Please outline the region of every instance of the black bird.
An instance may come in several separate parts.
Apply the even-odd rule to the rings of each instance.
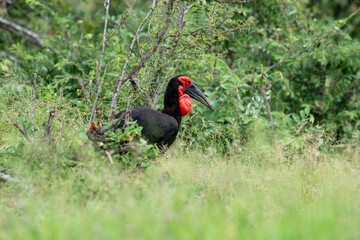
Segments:
[[[143,107],[134,107],[129,114],[133,121],[136,121],[138,125],[143,127],[142,132],[142,136],[151,144],[156,144],[160,149],[166,146],[170,146],[175,140],[180,127],[182,117],[188,114],[191,109],[191,101],[190,97],[195,99],[203,104],[212,110],[213,110],[209,102],[206,97],[192,80],[185,76],[181,75],[171,79],[166,89],[164,100],[164,108],[159,112],[149,108]],[[123,120],[116,128],[122,128],[124,124]],[[114,116],[118,118],[121,116],[124,111],[123,111]]]

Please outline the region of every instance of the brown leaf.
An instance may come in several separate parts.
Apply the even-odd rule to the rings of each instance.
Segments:
[[[88,132],[90,132],[95,129],[95,123],[93,122],[91,122],[88,129]]]

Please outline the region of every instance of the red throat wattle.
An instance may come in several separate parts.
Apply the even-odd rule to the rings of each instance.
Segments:
[[[191,109],[191,100],[189,95],[182,92],[181,91],[179,87],[179,104],[181,115],[184,116],[188,114]]]
[[[179,82],[180,80],[183,84],[183,86],[179,85],[178,91],[179,93],[179,106],[182,117],[183,116],[187,115],[190,112],[191,108],[191,100],[189,95],[184,93],[186,87],[190,87],[191,86],[191,82],[190,78],[182,76],[183,77],[179,77]]]

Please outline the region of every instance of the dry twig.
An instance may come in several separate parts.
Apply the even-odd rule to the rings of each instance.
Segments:
[[[73,78],[77,79],[80,86],[83,91],[84,96],[86,101],[89,103],[91,103],[91,101],[89,97],[89,94],[81,78],[80,77],[74,76]]]
[[[46,126],[45,131],[43,138],[43,139],[48,141],[49,144],[52,140],[53,142],[52,130],[53,132],[52,125],[53,121],[55,117],[55,106],[50,112],[48,121]]]
[[[34,106],[35,94],[36,80],[38,72],[38,67],[39,57],[40,53],[38,53],[37,57],[35,70],[34,75],[32,91],[31,106],[31,111],[30,115],[31,121],[31,132],[34,133]]]
[[[307,121],[303,123],[298,129],[293,136],[293,140],[296,136],[296,134],[297,136],[308,123],[308,121]]]
[[[110,163],[113,164],[114,164],[113,160],[110,153],[107,151],[105,151],[105,153],[108,158]]]
[[[103,40],[100,55],[98,64],[97,69],[96,82],[96,86],[95,91],[97,91],[99,86],[100,71],[101,69],[103,56],[104,54],[106,43],[106,36],[108,19],[110,3],[110,0],[105,0],[104,5],[106,12],[104,25]],[[92,83],[91,79],[89,85],[91,88]]]
[[[242,29],[249,26],[249,24],[243,24],[245,25],[240,25],[232,29],[231,29],[221,32],[218,33],[198,32],[198,30],[193,32],[181,34],[180,35],[176,34],[170,34],[167,36],[172,37],[176,37],[193,36],[211,36],[219,34],[223,34],[237,31],[238,30]]]
[[[24,37],[24,39],[27,39],[31,42],[41,47],[43,47],[42,40],[43,37],[36,33],[24,27],[23,27],[18,24],[14,22],[9,19],[7,19],[0,17],[0,26],[1,26],[5,29],[21,37]]]
[[[124,21],[129,15],[133,8],[136,2],[136,0],[135,0],[133,4],[129,10],[126,15],[125,15],[121,18],[120,22],[115,29],[109,36],[106,40],[107,43],[116,32],[120,27]]]
[[[168,5],[167,18],[162,31],[157,41],[154,45],[152,49],[147,53],[145,57],[141,59],[141,60],[125,77],[120,77],[116,82],[112,100],[110,108],[110,110],[108,118],[109,120],[113,120],[115,116],[115,112],[117,103],[118,93],[120,89],[120,86],[133,77],[141,68],[151,57],[157,50],[161,42],[162,42],[166,35],[170,24],[172,7],[173,5],[173,1],[169,1]],[[153,8],[152,9],[157,6],[157,0],[154,0]],[[125,64],[126,64],[126,66],[130,56],[129,53]],[[135,39],[136,41],[136,35],[133,40],[133,43]],[[123,75],[125,68],[124,69],[122,75],[123,76]],[[156,1],[156,6],[155,4]],[[148,18],[144,19],[145,20]],[[143,24],[144,20],[142,23]]]
[[[110,120],[114,119],[116,107],[116,103],[118,95],[118,92],[123,81],[124,81],[124,77],[126,69],[128,65],[129,59],[133,50],[134,45],[136,40],[137,40],[140,33],[141,32],[144,25],[147,20],[152,14],[156,8],[158,4],[158,0],[153,0],[152,8],[151,8],[149,12],[140,24],[139,28],[138,28],[134,37],[130,45],[130,49],[129,49],[127,57],[124,64],[120,78],[116,82],[113,96],[110,108],[110,112],[108,118]]]
[[[98,98],[101,91],[101,87],[105,77],[108,65],[110,64],[108,63],[105,67],[102,79],[101,80],[101,81],[96,93],[93,106],[92,111],[89,122],[89,126],[88,124],[89,127],[91,123],[95,118],[96,113],[97,105]],[[89,128],[86,128],[85,132],[86,134]]]
[[[115,128],[119,123],[120,122],[125,119],[125,117],[133,110],[131,109],[126,110],[128,111],[123,112],[121,116],[115,121],[110,124],[110,125],[105,128],[100,129],[99,132],[101,133],[105,133],[110,130]]]
[[[19,123],[17,123],[13,120],[11,120],[13,124],[24,137],[28,140],[29,140],[29,136],[28,136],[26,128],[22,129],[18,124]]]
[[[178,21],[177,25],[178,29],[177,35],[179,36],[183,30],[185,23],[183,19],[184,19],[185,11],[188,5],[187,6],[187,2],[184,2],[184,3],[180,10],[179,15]],[[161,91],[165,81],[165,77],[160,76],[159,80],[155,93],[153,97],[152,103],[154,107],[152,108],[155,108],[155,106],[159,98],[160,94]],[[174,38],[172,49],[168,57],[168,58],[172,58],[178,45],[179,41],[180,38]]]
[[[136,147],[130,146],[125,146],[121,147],[118,147],[110,149],[108,150],[114,153],[115,155],[115,153],[130,152],[138,152],[138,149],[134,148]]]

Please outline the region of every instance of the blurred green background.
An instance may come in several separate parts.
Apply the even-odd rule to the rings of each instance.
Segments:
[[[141,156],[125,155],[113,156],[113,163],[97,149],[84,133],[91,111],[104,27],[105,11],[103,1],[39,0],[0,0],[0,239],[291,239],[359,239],[360,140],[360,0],[248,0],[245,4],[200,0],[186,1],[184,35],[179,38],[178,15],[185,1],[174,1],[168,35],[157,51],[137,74],[138,84],[125,83],[120,89],[118,111],[126,108],[130,97],[130,106],[151,106],[159,82],[165,80],[162,91],[171,77],[181,74],[189,76],[209,98],[214,112],[193,101],[193,110],[183,119],[177,142],[166,152],[158,156],[153,146],[143,144],[146,154]],[[133,5],[133,0],[111,1],[107,37],[122,20],[122,25],[106,45],[101,72],[108,66],[99,100],[97,120],[106,120],[115,83],[119,78],[133,38],[139,25],[151,8],[152,1],[137,0],[128,17],[123,18]],[[130,56],[129,68],[133,68],[155,43],[164,25],[168,1],[161,2],[144,26]],[[27,141],[10,122],[15,120],[30,133],[32,86],[38,53],[39,60],[34,102],[36,129]],[[53,125],[54,144],[46,144],[41,139],[52,107],[57,109]],[[162,94],[154,107],[162,110]],[[242,25],[241,31],[231,31]]]

